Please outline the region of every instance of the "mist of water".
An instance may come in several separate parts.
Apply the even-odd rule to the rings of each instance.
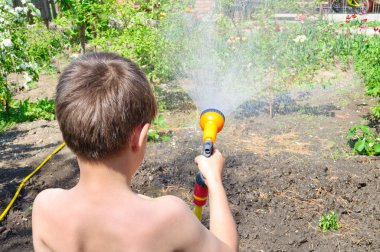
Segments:
[[[180,17],[176,16],[176,20],[173,20],[178,26],[167,32],[169,38],[174,36],[181,49],[176,56],[180,65],[179,69],[178,80],[197,106],[200,111],[210,108],[214,108],[218,109],[227,115],[234,111],[238,106],[251,97],[256,92],[258,88],[255,84],[255,70],[252,66],[252,55],[245,45],[247,39],[244,35],[237,36],[238,31],[233,28],[229,30],[223,27],[223,18],[226,18],[219,12],[214,10],[207,13],[186,13]]]

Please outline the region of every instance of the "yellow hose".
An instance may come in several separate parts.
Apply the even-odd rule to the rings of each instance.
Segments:
[[[199,206],[195,205],[194,212],[197,218],[201,221],[202,219],[202,206]]]
[[[10,202],[0,216],[0,221],[2,221],[14,203],[20,192],[23,186],[27,180],[31,178],[34,174],[40,170],[52,156],[60,151],[65,145],[65,143],[63,143],[55,149],[48,157],[46,157],[44,161],[27,176],[23,179],[18,188],[15,194]]]

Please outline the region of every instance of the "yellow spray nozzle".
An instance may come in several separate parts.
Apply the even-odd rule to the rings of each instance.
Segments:
[[[206,109],[201,113],[200,120],[200,126],[203,131],[203,142],[205,142],[208,140],[212,141],[212,143],[215,143],[217,133],[221,131],[224,125],[225,118],[223,114],[223,113],[216,109]]]
[[[213,143],[215,142],[217,133],[221,131],[224,125],[225,118],[222,112],[216,109],[207,109],[202,112],[200,118],[200,126],[203,131],[203,147],[202,154],[206,157],[210,157],[213,153]],[[195,214],[200,221],[202,218],[202,208],[206,203],[208,195],[208,190],[203,177],[201,173],[199,172],[196,177],[196,181],[194,190],[194,194]]]

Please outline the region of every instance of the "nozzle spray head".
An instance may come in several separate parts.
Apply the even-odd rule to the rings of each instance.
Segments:
[[[222,112],[216,109],[206,109],[201,113],[200,120],[200,126],[203,131],[203,154],[207,157],[211,156],[213,147],[213,145],[215,142],[217,133],[219,133],[222,129],[224,125],[225,118]]]

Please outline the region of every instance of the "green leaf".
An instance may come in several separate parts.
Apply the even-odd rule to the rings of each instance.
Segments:
[[[364,150],[366,146],[366,142],[365,139],[361,139],[363,140],[359,140],[356,142],[354,147],[355,149],[356,150],[360,153]]]
[[[352,138],[356,136],[357,127],[355,126],[354,126],[350,128],[347,133],[346,137],[348,138]]]
[[[374,151],[376,155],[379,154],[380,154],[380,144],[375,144],[373,150],[374,148]]]

